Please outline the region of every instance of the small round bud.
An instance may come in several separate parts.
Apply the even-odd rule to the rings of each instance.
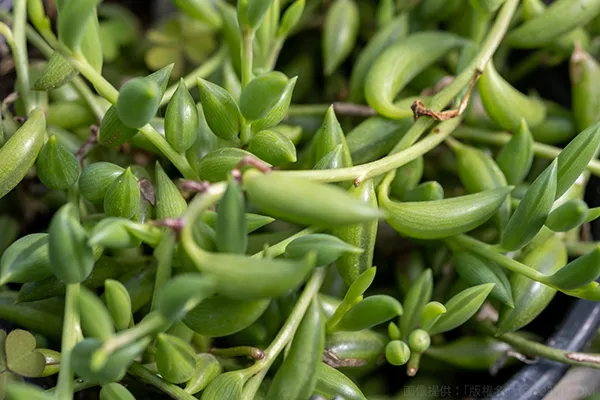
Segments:
[[[409,337],[409,343],[410,349],[421,354],[429,348],[431,342],[430,340],[430,336],[425,330],[421,329],[417,329],[412,332]]]
[[[405,342],[398,340],[391,340],[387,345],[385,351],[386,358],[389,363],[396,366],[400,366],[406,364],[410,357],[411,352],[409,346]]]

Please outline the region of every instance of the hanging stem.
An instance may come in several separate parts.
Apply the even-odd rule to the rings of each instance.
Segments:
[[[179,400],[197,400],[197,398],[188,393],[178,386],[170,383],[164,380],[152,372],[142,365],[136,362],[135,362],[128,368],[128,374],[137,378],[155,387],[172,398]]]
[[[27,116],[36,106],[32,97],[29,73],[29,66],[26,37],[27,15],[27,0],[13,0],[13,40],[12,45],[7,37],[7,41],[11,47],[12,52],[18,79],[18,91],[23,101]]]
[[[71,363],[71,353],[78,340],[79,324],[79,316],[77,310],[76,301],[80,288],[80,283],[67,284],[66,291],[64,316],[61,348],[61,359],[60,368],[56,390],[57,400],[71,400],[73,396],[73,382],[74,374]]]
[[[595,354],[571,352],[550,347],[541,343],[530,341],[519,335],[512,333],[507,333],[496,336],[494,327],[488,323],[478,322],[476,325],[477,329],[486,335],[511,345],[517,351],[530,356],[537,356],[567,364],[577,366],[581,366],[600,369],[600,354]]]
[[[306,285],[295,306],[285,323],[274,340],[264,352],[265,357],[246,370],[249,373],[257,373],[246,384],[243,391],[242,400],[250,400],[254,399],[255,394],[272,364],[280,353],[293,338],[299,325],[307,310],[314,296],[316,296],[324,280],[325,272],[324,268],[319,268],[314,271],[312,276]]]

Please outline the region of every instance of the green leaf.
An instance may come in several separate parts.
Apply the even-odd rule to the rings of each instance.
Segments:
[[[476,286],[463,290],[449,300],[445,305],[447,312],[441,316],[429,331],[430,335],[441,333],[454,329],[465,323],[469,319],[478,311],[495,285],[491,283]]]
[[[100,400],[135,400],[135,398],[123,385],[114,382],[103,385],[99,395]]]
[[[279,166],[297,161],[296,149],[293,142],[286,136],[274,130],[264,130],[255,134],[251,139],[248,145],[248,150],[261,159],[275,166]]]
[[[390,364],[395,366],[399,366],[403,365],[407,363],[411,355],[411,351],[409,347],[404,341],[398,340],[392,340],[386,345],[385,354],[386,359]]]
[[[533,138],[525,120],[522,119],[518,130],[513,134],[511,138],[501,149],[496,159],[497,164],[504,174],[508,184],[515,185],[522,183],[530,169],[533,161]]]
[[[545,225],[553,231],[556,232],[566,232],[579,226],[586,222],[589,213],[589,209],[586,203],[582,200],[578,199],[574,199],[566,202],[551,212],[546,220]]]
[[[61,87],[69,82],[77,75],[77,71],[70,64],[61,54],[55,51],[50,58],[40,78],[34,83],[33,88],[35,90],[53,90]]]
[[[161,96],[160,86],[152,80],[138,77],[129,81],[121,88],[117,102],[116,107],[119,117],[127,127],[139,129],[148,123],[155,116],[160,104]]]
[[[489,283],[494,283],[495,285],[490,294],[491,297],[495,298],[510,307],[514,307],[510,283],[502,268],[493,262],[489,261],[469,252],[463,251],[459,251],[454,254],[454,263],[456,271],[462,280],[471,285],[475,285]]]
[[[15,241],[5,250],[0,259],[0,284],[5,284],[10,282],[23,283],[39,281],[52,275],[48,252],[48,234],[42,233],[35,233],[23,237]]]
[[[334,236],[325,234],[311,234],[296,239],[287,245],[285,251],[285,256],[289,258],[302,258],[308,253],[312,251],[316,251],[317,257],[316,264],[319,266],[325,266],[330,264],[339,258],[342,254],[349,253],[360,254],[364,250],[346,243]]]
[[[32,334],[24,330],[17,329],[10,332],[4,341],[4,347],[6,355],[6,363],[9,370],[24,377],[40,377],[45,367],[45,357],[39,352],[35,350],[36,346],[36,339]]]
[[[260,75],[251,80],[241,93],[240,102],[240,108],[241,112],[246,119],[250,121],[255,121],[266,117],[274,108],[285,91],[288,83],[288,78],[281,72],[275,71]]]
[[[554,202],[557,191],[557,160],[554,160],[535,180],[530,186],[511,217],[503,233],[501,241],[501,247],[507,251],[520,249],[532,240],[544,225]]]
[[[96,337],[104,340],[108,339],[114,335],[115,331],[110,313],[100,299],[91,291],[85,287],[81,287],[77,299],[77,305],[83,330],[86,337]]]
[[[426,269],[420,276],[418,280],[413,284],[404,299],[404,312],[400,320],[399,326],[402,337],[404,340],[408,339],[408,336],[416,326],[421,316],[424,307],[431,299],[433,287],[433,277],[431,269]]]
[[[208,125],[214,134],[223,139],[228,140],[235,138],[239,134],[241,123],[241,114],[237,104],[233,98],[226,90],[215,84],[198,77],[197,83],[200,93],[205,119]]]
[[[247,232],[245,212],[245,201],[239,183],[235,180],[231,180],[226,190],[217,207],[217,212],[215,226],[217,250],[222,253],[244,254],[247,247]]]
[[[74,2],[70,1],[60,2],[57,6],[59,15],[58,20],[58,33],[60,41],[70,49],[76,52],[80,50],[83,39],[90,19],[95,13],[97,6],[102,0],[81,0]],[[102,51],[98,47],[97,51]]]
[[[36,386],[30,384],[20,383],[9,383],[6,387],[6,395],[7,400],[53,400],[54,396],[46,393]]]
[[[365,291],[369,288],[373,281],[375,277],[377,269],[376,267],[371,267],[359,275],[352,283],[348,289],[344,297],[344,301],[348,304],[351,304],[354,300],[363,295]]]
[[[80,164],[76,157],[71,153],[61,144],[57,140],[56,136],[51,136],[46,144],[41,151],[36,162],[36,170],[38,177],[42,183],[51,189],[58,190],[64,190],[69,188],[78,180],[81,170]]]
[[[181,319],[184,315],[195,307],[203,300],[213,295],[215,290],[215,280],[207,276],[193,273],[183,274],[169,280],[161,289],[158,293],[155,304],[155,309],[165,318],[175,321]]]
[[[374,295],[366,298],[358,303],[347,312],[335,327],[336,330],[343,331],[358,331],[367,329],[401,315],[403,311],[402,306],[396,299],[386,295]]]
[[[358,7],[354,0],[335,0],[330,7],[326,14],[324,28],[322,43],[322,50],[324,70],[324,74],[329,77],[345,60],[349,56],[355,45],[358,33],[360,20]]]
[[[194,350],[190,345],[179,338],[166,334],[162,333],[157,336],[156,355],[156,360],[157,368],[162,377],[169,382],[177,384],[185,382],[192,377],[195,370],[196,363]]]
[[[112,279],[107,279],[104,283],[105,290],[104,293],[104,299],[115,326],[117,330],[123,330],[129,327],[130,324],[133,320],[131,299],[127,288],[119,281]]]
[[[446,307],[442,304],[436,301],[433,301],[426,304],[423,308],[421,315],[420,323],[420,327],[426,331],[429,331],[441,316],[447,312]]]
[[[104,208],[106,216],[111,216],[129,219],[139,219],[141,210],[141,197],[140,190],[138,186],[138,182],[131,169],[127,168],[107,189],[104,199]]]
[[[558,287],[564,290],[572,290],[584,286],[589,283],[596,280],[600,275],[600,246],[597,246],[595,249],[571,262],[549,277],[549,282]]]

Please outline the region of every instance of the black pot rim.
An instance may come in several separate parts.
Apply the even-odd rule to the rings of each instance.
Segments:
[[[494,400],[541,400],[555,387],[569,369],[569,365],[546,359],[542,359],[536,364],[525,366],[506,383],[499,392],[494,394],[490,399]],[[557,332],[548,339],[546,345],[560,349],[572,351],[579,351],[593,339],[600,324],[600,303],[586,300],[578,300],[575,305],[567,315]]]

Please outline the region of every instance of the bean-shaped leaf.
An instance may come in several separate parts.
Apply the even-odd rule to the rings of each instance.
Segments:
[[[244,174],[244,187],[251,202],[263,210],[269,215],[293,222],[322,226],[338,224],[342,225],[369,221],[380,217],[380,211],[366,203],[351,196],[342,189],[305,180],[289,178],[273,173],[264,175],[254,170],[250,170]]]
[[[508,184],[515,185],[522,183],[530,169],[533,161],[533,138],[525,120],[522,119],[518,129],[513,134],[511,138],[501,149],[496,159],[498,166],[503,172]]]
[[[366,400],[366,398],[357,385],[349,378],[341,372],[331,367],[324,363],[320,363],[317,369],[317,383],[315,389],[315,393],[323,396],[326,398],[333,398],[336,396],[340,396],[347,400]]]
[[[457,141],[451,140],[449,142],[456,156],[457,161],[458,175],[463,185],[469,193],[477,193],[483,191],[505,186],[507,185],[507,181],[502,171],[490,156],[481,150],[468,146],[464,145]],[[501,206],[494,217],[497,227],[501,231],[509,220],[511,209],[509,195]]]
[[[203,353],[196,356],[196,368],[193,375],[186,384],[185,391],[193,395],[205,389],[210,383],[214,379],[223,372],[223,368],[216,357],[210,354]]]
[[[293,30],[299,22],[305,7],[305,0],[296,0],[286,9],[281,18],[281,22],[277,32],[277,37],[287,37]]]
[[[408,345],[404,341],[398,340],[391,340],[386,346],[385,352],[386,360],[392,365],[396,366],[400,366],[406,364],[409,360],[411,355],[411,351]]]
[[[354,300],[363,295],[365,291],[369,288],[373,281],[375,277],[376,271],[376,267],[371,267],[358,276],[352,283],[348,289],[344,297],[344,301],[350,305]]]
[[[223,139],[228,140],[232,139],[238,135],[240,129],[241,119],[240,111],[236,102],[226,90],[215,84],[200,78],[197,80],[205,118],[208,125],[214,134]]]
[[[427,269],[421,274],[419,278],[409,290],[404,299],[404,311],[399,324],[401,336],[404,340],[408,339],[408,336],[416,326],[420,318],[425,306],[431,299],[433,287],[433,278],[431,269]]]
[[[0,149],[0,198],[4,197],[10,191],[23,179],[33,165],[44,143],[44,139],[46,134],[46,123],[43,111],[39,109],[35,109],[29,116],[27,120],[10,138]]]
[[[322,41],[322,50],[324,70],[324,74],[329,77],[345,60],[349,56],[355,45],[359,27],[360,20],[358,7],[354,0],[335,0],[331,5],[325,16],[324,30]]]
[[[275,166],[280,166],[289,163],[296,162],[297,158],[296,153],[296,148],[291,140],[286,136],[274,130],[264,130],[257,133],[253,136],[248,144],[248,150],[261,159]]]
[[[191,378],[195,370],[196,362],[194,349],[187,343],[177,337],[163,333],[160,333],[157,338],[156,351],[156,363],[158,371],[165,380],[176,384],[183,383]]]
[[[322,234],[311,234],[296,239],[287,245],[285,251],[285,256],[294,259],[302,258],[313,250],[317,255],[316,264],[320,266],[326,266],[337,260],[340,256],[347,253],[359,254],[364,251],[360,248],[349,244],[332,235]]]
[[[427,181],[429,182],[424,182],[418,185],[404,195],[402,200],[408,202],[419,202],[441,200],[444,198],[444,192],[443,188],[441,184],[435,181]]]
[[[121,282],[113,279],[107,279],[104,283],[104,299],[115,327],[118,330],[123,330],[129,327],[133,320],[131,298],[127,289]]]
[[[480,370],[487,371],[498,363],[510,348],[510,346],[498,340],[488,337],[464,336],[454,341],[444,344],[432,346],[426,352],[427,356],[437,360],[442,361],[454,366],[470,370]]]
[[[170,101],[165,114],[165,136],[170,145],[178,152],[182,153],[188,150],[194,143],[196,139],[199,122],[198,111],[194,100],[184,82],[180,81],[178,87]]]
[[[501,244],[502,248],[509,251],[521,248],[531,241],[543,226],[549,214],[555,199],[557,180],[557,161],[555,160],[540,174],[530,186],[511,217],[502,235]]]
[[[338,272],[342,277],[347,285],[353,286],[356,280],[360,278],[369,270],[373,263],[373,257],[377,233],[378,221],[376,218],[370,221],[357,224],[342,226],[332,229],[331,233],[347,243],[364,250],[360,253],[345,253],[337,260],[336,265]],[[352,185],[349,191],[351,196],[360,200],[373,207],[377,207],[377,198],[375,192],[373,180],[362,181],[358,187]]]
[[[589,163],[595,156],[600,146],[600,123],[596,123],[580,133],[562,150],[557,158],[558,162],[557,178],[556,199],[560,198],[573,184],[585,169]]]
[[[108,146],[117,146],[129,141],[131,139],[136,135],[138,131],[136,128],[132,128],[126,125],[121,119],[115,106],[111,106],[102,119],[98,135],[98,142],[103,145]]]
[[[390,200],[382,183],[379,189],[379,197],[380,205],[388,214],[386,220],[395,230],[406,236],[423,239],[433,239],[446,237],[470,231],[486,222],[501,206],[513,187],[502,187],[473,194],[440,200],[421,202],[394,202]]]
[[[59,52],[55,51],[50,58],[40,78],[34,83],[33,88],[35,90],[52,90],[61,87],[72,80],[77,75],[77,71],[70,64]]]
[[[111,316],[108,310],[102,302],[93,292],[86,288],[82,287],[77,297],[77,306],[81,320],[83,331],[86,337],[94,337],[105,340],[111,337],[115,332]]]
[[[231,180],[228,185],[226,190],[217,207],[217,212],[215,226],[217,250],[222,253],[244,254],[247,246],[247,234],[244,198],[239,184],[236,180]]]
[[[36,162],[36,169],[38,177],[42,183],[51,189],[60,190],[68,189],[78,180],[81,169],[79,162],[76,157],[57,141],[56,136],[51,136],[46,144],[42,149]]]
[[[350,82],[350,101],[357,103],[364,101],[364,87],[368,72],[374,62],[381,53],[399,39],[405,36],[408,32],[408,21],[407,14],[402,13],[377,31],[360,53],[353,67]]]
[[[600,248],[596,247],[595,249],[571,262],[559,270],[549,277],[549,282],[564,290],[569,290],[578,288],[584,286],[589,283],[596,280],[600,275]]]
[[[87,243],[87,232],[74,217],[75,209],[73,203],[67,203],[58,210],[54,215],[51,220],[48,231],[49,235],[49,258],[52,271],[56,277],[66,283],[79,283],[85,280],[90,274],[94,265],[94,257],[92,249]]]
[[[132,393],[122,385],[116,382],[114,382],[103,385],[100,391],[99,396],[100,400],[136,400]]]
[[[429,331],[431,335],[445,332],[454,329],[463,324],[477,312],[495,285],[491,283],[476,286],[463,290],[449,300],[445,305],[447,312],[441,316]]]
[[[230,371],[219,375],[214,379],[211,382],[203,392],[200,400],[216,400],[225,399],[240,400],[242,397],[242,392],[244,384],[247,379],[243,373],[239,371]]]
[[[191,329],[198,334],[209,337],[222,337],[234,334],[246,328],[258,320],[270,303],[271,299],[245,300],[233,299],[223,296],[218,295],[204,300],[184,317],[183,322]]]
[[[490,117],[498,124],[504,128],[510,130],[517,129],[522,119],[526,121],[528,126],[532,128],[542,123],[546,116],[546,109],[543,103],[539,99],[531,98],[520,92],[507,82],[496,70],[491,60],[487,65],[478,83],[479,91],[482,103]]]
[[[161,97],[162,97],[159,85],[151,80],[143,78],[134,78],[126,83],[121,89],[119,95],[116,106],[118,116],[125,125],[131,128],[140,128],[147,124],[155,116],[160,104]]]
[[[272,260],[253,258],[231,254],[218,254],[205,252],[189,240],[183,240],[183,246],[198,270],[211,276],[216,280],[219,292],[231,298],[244,299],[252,299],[274,297],[279,297],[291,289],[297,288],[315,266],[316,257],[315,253],[310,253],[300,260],[284,260],[276,259]]]
[[[541,14],[527,21],[509,33],[506,37],[506,41],[510,46],[520,48],[531,48],[543,46],[551,43],[557,38],[579,26],[583,26],[600,13],[600,2],[593,0],[559,0],[554,2],[550,7]]]
[[[257,132],[274,127],[280,123],[286,115],[291,101],[297,79],[296,76],[288,80],[287,85],[277,101],[272,107],[270,112],[262,118],[252,122],[251,127],[253,132]]]
[[[548,217],[545,223],[546,226],[555,232],[566,232],[583,224],[588,218],[589,209],[586,203],[582,200],[578,199],[574,199],[566,202],[551,212]]]
[[[0,259],[0,284],[3,285],[10,282],[20,283],[33,282],[39,281],[52,275],[48,252],[48,234],[42,233],[36,233],[27,235],[15,241],[5,250]]]
[[[155,169],[156,179],[155,177],[156,185],[156,218],[159,219],[172,218],[180,216],[187,208],[187,204],[177,187],[165,172],[159,162],[157,160]]]
[[[106,191],[104,199],[104,208],[106,215],[130,219],[135,219],[139,218],[141,209],[140,205],[141,199],[140,190],[138,186],[138,182],[131,169],[127,168],[118,178],[113,181]]]
[[[413,78],[448,52],[464,43],[463,39],[453,34],[445,32],[418,32],[402,39],[392,46],[388,48],[378,57],[369,70],[365,84],[365,96],[369,105],[381,115],[393,119],[399,119],[413,116],[410,108],[399,107],[393,103],[396,96]]]
[[[317,380],[317,369],[322,360],[325,343],[325,326],[317,298],[313,299],[301,322],[291,343],[290,349],[283,363],[276,373],[268,392],[267,400],[292,399],[303,399],[312,396]]]
[[[240,110],[242,114],[247,120],[252,121],[258,120],[268,115],[273,109],[285,91],[289,79],[282,72],[273,71],[256,77],[243,89],[240,99]]]
[[[230,147],[225,147],[210,152],[203,157],[197,166],[197,172],[200,179],[209,181],[210,182],[217,182],[227,180],[229,174],[238,164],[243,158],[248,156],[253,157],[252,153],[241,149]]]
[[[421,313],[420,323],[420,327],[426,331],[429,331],[441,316],[447,312],[446,307],[442,304],[436,301],[425,304]]]
[[[58,27],[58,35],[60,40],[65,46],[74,51],[79,51],[87,26],[89,20],[95,13],[97,6],[102,0],[83,0],[75,2],[61,2],[57,5],[59,10]]]
[[[503,270],[495,263],[468,252],[464,251],[459,251],[454,254],[454,260],[455,270],[463,281],[470,285],[475,285],[487,283],[494,283],[495,285],[490,294],[491,297],[495,298],[510,307],[514,307],[514,303],[512,297],[512,293],[509,281]]]
[[[358,331],[367,329],[401,315],[403,311],[401,304],[395,299],[386,295],[374,295],[366,298],[358,303],[347,312],[335,327],[336,330],[345,331]]]

